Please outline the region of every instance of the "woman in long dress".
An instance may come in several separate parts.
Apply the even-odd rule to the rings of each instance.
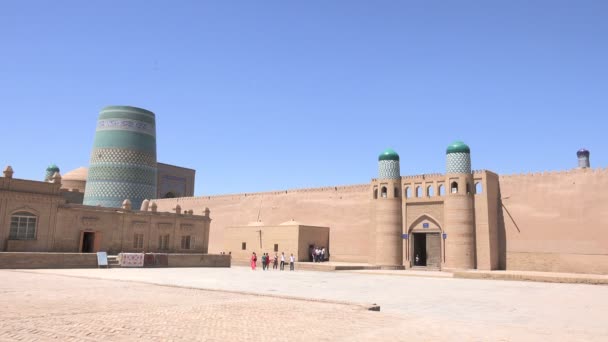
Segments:
[[[253,252],[251,258],[251,266],[252,270],[255,270],[257,265],[257,257],[255,252]]]

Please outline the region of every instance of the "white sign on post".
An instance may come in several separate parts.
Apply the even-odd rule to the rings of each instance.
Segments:
[[[97,252],[97,257],[98,267],[99,267],[103,266],[108,267],[108,263],[107,254],[106,252]]]

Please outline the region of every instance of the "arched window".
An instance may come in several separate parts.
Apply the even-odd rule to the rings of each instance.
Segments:
[[[378,189],[376,188],[374,188],[373,193],[373,198],[376,199],[378,198]]]
[[[429,185],[427,188],[427,197],[433,197],[434,195],[434,190],[432,185]]]
[[[399,198],[400,196],[399,189],[400,188],[396,187],[394,189],[394,196],[395,198]]]
[[[387,198],[387,189],[386,187],[382,187],[381,190],[381,197],[383,198]]]
[[[455,181],[451,183],[451,193],[458,193],[458,183]]]
[[[483,190],[481,182],[477,182],[476,184],[475,182],[475,192],[476,194],[480,194],[484,191]]]
[[[416,197],[419,198],[423,196],[422,188],[419,186],[417,186],[416,189]]]
[[[445,196],[445,188],[443,184],[440,184],[438,190],[439,197],[440,196]]]
[[[405,193],[406,198],[411,198],[412,194],[411,193],[411,189],[410,187],[406,187],[405,192]]]
[[[37,217],[33,214],[28,212],[22,212],[17,212],[11,215],[11,221],[9,237],[10,240],[36,240]]]

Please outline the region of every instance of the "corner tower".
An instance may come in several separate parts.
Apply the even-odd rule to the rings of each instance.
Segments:
[[[370,243],[370,263],[382,266],[402,266],[402,203],[400,190],[401,186],[400,166],[399,156],[393,149],[388,149],[378,156],[378,179],[374,179],[372,182],[373,219],[374,225],[371,230]]]
[[[87,179],[83,204],[120,208],[125,199],[130,200],[134,208],[139,208],[143,200],[155,198],[157,187],[155,120],[155,114],[145,109],[127,106],[110,106],[102,109],[99,115]]]
[[[476,268],[475,245],[475,226],[473,192],[473,177],[471,169],[470,147],[461,141],[455,141],[446,148],[446,183],[449,189],[444,202],[445,225],[444,229],[445,247],[445,268],[472,269]]]

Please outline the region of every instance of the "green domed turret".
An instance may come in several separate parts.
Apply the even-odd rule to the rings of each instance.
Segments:
[[[399,155],[393,150],[389,148],[379,155],[378,160],[379,168],[378,179],[399,179],[400,177]]]
[[[470,148],[464,142],[460,141],[455,141],[447,147],[446,152],[446,173],[465,173],[463,174],[471,173],[471,167]]]
[[[399,161],[399,156],[393,149],[389,148],[379,155],[378,160],[379,161],[388,160]]]
[[[60,171],[59,167],[56,164],[52,163],[54,164],[50,164],[46,169],[45,177],[45,181],[50,181],[52,177],[56,172],[60,172]]]
[[[468,145],[461,141],[455,141],[447,147],[446,154],[455,153],[470,153],[470,149]]]

